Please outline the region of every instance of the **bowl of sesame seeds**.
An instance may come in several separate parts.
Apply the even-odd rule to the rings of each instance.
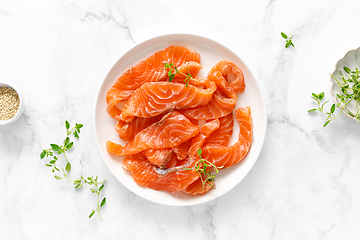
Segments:
[[[0,81],[0,125],[3,125],[12,123],[16,121],[21,115],[24,109],[24,101],[21,94],[19,93],[13,85],[5,84],[7,83],[1,83]]]

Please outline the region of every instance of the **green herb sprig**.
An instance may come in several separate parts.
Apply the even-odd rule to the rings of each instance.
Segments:
[[[175,74],[179,73],[185,76],[186,77],[184,81],[186,84],[186,86],[187,88],[190,80],[194,80],[190,73],[190,71],[188,67],[187,68],[188,71],[187,74],[180,72],[179,72],[177,67],[172,63],[165,63],[165,65],[164,70],[168,70],[169,82],[170,82],[174,79],[175,75]]]
[[[324,123],[324,127],[326,127],[331,121],[336,119],[337,118],[341,115],[341,113],[340,111],[340,115],[336,116],[334,115],[335,109],[335,104],[332,105],[330,109],[330,112],[324,112],[324,105],[330,101],[324,101],[326,102],[322,103],[321,102],[324,97],[324,92],[318,94],[312,93],[312,94],[311,98],[315,100],[317,102],[318,106],[318,108],[316,108],[308,110],[308,112],[318,111],[324,114],[327,118],[326,117],[326,122]]]
[[[97,211],[101,220],[102,218],[100,212],[102,208],[106,202],[105,196],[100,203],[100,194],[104,187],[105,180],[98,182],[98,175],[94,178],[93,176],[85,178],[82,176],[76,179],[72,179],[69,177],[69,173],[71,170],[71,164],[68,159],[66,155],[67,151],[72,148],[74,142],[71,142],[69,135],[73,135],[74,137],[79,139],[80,130],[83,126],[83,124],[75,124],[75,127],[71,128],[69,122],[65,120],[65,125],[67,133],[62,145],[54,144],[50,144],[51,147],[42,151],[39,158],[44,159],[45,157],[49,157],[52,159],[45,165],[50,167],[52,172],[56,171],[61,172],[57,164],[61,155],[63,155],[66,161],[65,167],[61,168],[62,172],[62,176],[58,175],[54,175],[55,179],[59,180],[64,179],[71,181],[76,189],[81,188],[84,184],[88,184],[90,186],[94,186],[89,190],[93,193],[97,194],[97,208],[92,210],[89,216],[90,219]]]
[[[292,41],[293,34],[291,37],[289,37],[283,32],[281,32],[281,36],[286,40],[285,48],[288,48],[290,46],[295,47],[295,46]]]
[[[340,101],[336,104],[332,104],[329,112],[324,113],[324,106],[328,101],[321,103],[321,101],[324,97],[324,92],[318,94],[312,93],[311,98],[315,100],[318,104],[318,108],[308,110],[308,112],[318,111],[321,112],[327,116],[326,121],[324,127],[328,125],[332,121],[340,117],[344,110],[351,116],[360,121],[360,72],[357,67],[353,72],[349,67],[343,67],[344,71],[349,75],[346,76],[340,71],[339,81],[334,75],[330,74],[337,83],[340,88],[340,94],[336,94]],[[357,111],[355,113],[348,109],[348,105],[355,100],[356,106]],[[341,111],[336,117],[335,112],[336,107]]]
[[[216,175],[223,166],[219,167],[217,167],[212,163],[202,158],[201,153],[202,155],[202,149],[198,149],[197,154],[199,155],[200,159],[195,164],[194,168],[185,168],[182,170],[195,170],[199,175],[202,182],[202,188],[204,188],[205,184],[207,184],[211,186],[211,187],[215,189],[215,186],[210,182],[215,182],[216,176]]]

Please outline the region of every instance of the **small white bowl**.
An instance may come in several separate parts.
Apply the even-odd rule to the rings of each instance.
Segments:
[[[337,62],[335,66],[335,70],[332,75],[335,77],[339,80],[340,72],[340,70],[342,74],[346,76],[348,75],[344,70],[344,65],[352,70],[356,68],[360,69],[360,46],[359,48],[355,50],[351,50],[345,54],[345,56]],[[340,88],[337,82],[332,78],[334,77],[330,76],[330,93],[332,94],[335,104],[336,104],[341,101],[340,100],[336,95],[336,94],[340,94]],[[356,105],[355,101],[352,101],[347,107],[351,112],[356,113],[358,109],[360,106],[356,106]],[[344,115],[357,121],[360,122],[360,120],[355,117],[349,115],[345,108],[343,111]]]
[[[9,84],[0,82],[0,87],[6,87],[14,89],[17,93],[19,97],[20,102],[18,111],[17,112],[14,117],[11,118],[7,120],[0,120],[0,125],[5,125],[10,124],[16,121],[22,114],[24,110],[25,104],[24,99],[21,92],[20,93],[19,89],[12,84],[11,85]]]

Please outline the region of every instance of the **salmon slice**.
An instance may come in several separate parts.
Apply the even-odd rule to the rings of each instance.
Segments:
[[[166,176],[162,176],[158,174],[154,171],[153,166],[148,160],[138,159],[131,157],[126,157],[123,162],[123,167],[130,172],[132,176],[136,183],[142,186],[147,186],[155,190],[165,190],[171,193],[183,190],[184,189],[197,179],[198,175],[195,171],[179,171],[170,173]]]
[[[172,148],[177,146],[193,137],[197,135],[199,131],[198,126],[193,124],[183,115],[176,111],[173,111],[164,116],[160,121],[155,123],[143,130],[136,134],[134,138],[123,147],[120,145],[114,143],[107,143],[107,146],[111,146],[111,148],[107,148],[108,152],[118,155],[125,156],[135,154],[150,148],[155,149],[159,149]],[[115,144],[116,147],[112,147]]]
[[[109,115],[113,118],[119,120],[120,118],[121,111],[119,107],[118,108],[118,104],[124,101],[132,94],[134,90],[121,90],[113,88],[111,88],[107,93],[107,108],[106,110]]]
[[[118,120],[115,128],[120,138],[128,142],[125,146],[109,141],[105,142],[108,153],[126,157],[122,160],[124,169],[128,170],[137,184],[161,191],[167,191],[171,193],[181,191],[190,195],[201,195],[207,193],[215,186],[213,181],[203,182],[207,175],[196,171],[204,167],[202,160],[208,161],[218,167],[227,168],[243,160],[251,148],[253,127],[250,107],[240,108],[234,112],[239,125],[240,133],[236,143],[228,147],[233,131],[234,120],[233,113],[236,107],[237,93],[242,93],[245,89],[244,73],[234,63],[227,61],[220,61],[212,67],[206,78],[196,78],[202,67],[200,63],[200,54],[181,46],[171,46],[165,49],[155,53],[126,71],[119,78],[106,94],[107,111],[110,116]],[[164,67],[166,62],[179,71],[169,83],[169,69]],[[201,156],[197,155],[199,149],[203,150]],[[207,165],[208,171],[212,167]],[[186,77],[191,75],[190,80]]]
[[[220,123],[220,127],[212,133],[205,143],[204,146],[212,144],[217,144],[225,146],[227,146],[230,142],[231,137],[233,132],[233,128],[234,122],[233,113],[232,113],[220,118],[219,119]]]
[[[196,52],[181,46],[171,46],[154,54],[129,69],[123,74],[119,78],[115,83],[108,91],[106,95],[106,100],[108,104],[107,111],[110,116],[116,119],[118,119],[120,113],[121,113],[120,109],[116,109],[117,104],[129,98],[133,91],[141,86],[146,82],[152,82],[167,78],[167,72],[164,68],[164,62],[171,63],[178,67],[184,63],[194,61],[200,64],[200,55]]]
[[[208,89],[202,89],[191,85],[187,86],[183,84],[170,82],[154,82],[150,83],[146,83],[136,90],[127,101],[121,112],[120,119],[125,122],[130,122],[136,117],[152,117],[169,111],[175,109],[179,109],[199,106],[204,105],[211,101],[213,93],[216,89],[216,84],[212,83]]]
[[[166,168],[167,170],[167,168],[171,168],[175,167],[178,163],[178,160],[176,154],[173,154],[169,162],[167,163]]]
[[[172,149],[166,148],[168,149],[147,149],[143,151],[142,152],[143,155],[147,157],[148,161],[152,164],[162,169],[165,169],[169,161],[171,160],[173,153]]]
[[[193,78],[195,78],[202,67],[198,62],[192,61],[191,62],[185,63],[182,64],[178,69],[179,73],[175,74],[174,78],[173,78],[172,82],[183,83],[185,83],[186,75],[191,74],[189,75]]]
[[[208,137],[215,131],[220,127],[220,121],[217,119],[215,119],[211,121],[206,123],[202,126],[200,131],[198,135],[192,140],[189,152],[190,160],[190,164],[189,168],[195,168],[196,163],[200,160],[200,156],[196,152],[203,147],[203,145]],[[197,173],[197,179],[191,185],[182,191],[184,192],[191,195],[200,195],[205,193],[211,190],[213,188],[207,184],[203,185],[198,172],[194,170],[193,171]],[[202,166],[199,167],[202,168]]]
[[[245,88],[245,84],[244,77],[243,73],[240,68],[235,65],[234,63],[227,61],[221,61],[214,65],[210,71],[209,70],[208,76],[212,74],[216,71],[220,71],[223,77],[229,82],[231,87],[238,93],[240,93],[244,92]]]
[[[187,188],[188,186],[199,178],[198,172],[194,170],[183,170],[172,172],[166,175],[161,175],[155,172],[152,164],[147,160],[145,160],[140,157],[136,158],[132,157],[126,157],[123,162],[123,167],[128,170],[129,170],[133,178],[139,185],[146,186],[155,190],[165,190],[171,192],[181,191]],[[196,150],[192,150],[193,158],[200,159],[194,155],[198,148],[201,148],[206,139],[212,132],[218,128],[221,123],[217,119],[205,124],[201,128],[201,130],[192,141],[192,148]],[[195,161],[191,161],[192,165],[187,166],[191,168],[195,165]],[[189,160],[185,161],[189,163]]]
[[[115,128],[118,133],[120,138],[126,141],[130,141],[137,133],[150,126],[154,123],[159,121],[164,116],[162,115],[158,115],[153,117],[147,118],[135,118],[132,122],[128,123],[122,122],[124,121],[119,120]]]
[[[203,185],[201,179],[199,178],[191,184],[185,189],[183,191],[184,193],[195,196],[196,195],[202,195],[208,192],[213,189],[209,184],[210,184],[215,187],[215,183],[210,181],[207,183]]]
[[[145,169],[149,172],[153,171],[152,166],[152,165],[143,155],[143,157],[139,154],[135,155],[134,155],[126,157],[123,161],[123,168],[129,171],[130,171],[131,174],[136,183],[143,186],[155,180],[157,176],[154,174],[144,174]]]
[[[181,110],[180,112],[187,116],[188,118],[200,120],[207,120],[216,118],[220,118],[229,114],[234,111],[236,104],[237,98],[237,94],[235,91],[225,79],[219,71],[215,71],[207,77],[216,84],[217,88],[214,93],[213,97],[209,103],[203,106],[194,107]]]
[[[235,164],[243,160],[248,153],[250,149],[252,142],[252,123],[251,110],[250,107],[240,108],[235,111],[235,114],[240,127],[239,137],[238,141],[233,145],[229,147],[217,144],[206,145],[203,149],[202,157],[212,163],[216,166],[219,167],[223,166],[223,169],[230,167]]]
[[[208,137],[216,130],[220,127],[220,122],[218,119],[214,119],[214,120],[208,122],[204,124],[201,128],[199,133],[192,139],[188,154],[190,158],[198,160],[200,159],[197,153],[197,151],[203,147],[203,145]]]
[[[188,141],[181,143],[179,146],[175,147],[172,149],[173,151],[176,155],[179,161],[180,160],[184,160],[187,156],[190,146],[191,141]]]
[[[108,141],[107,140],[106,145],[107,152],[115,155],[119,155],[120,156],[123,150],[123,146],[110,141]]]

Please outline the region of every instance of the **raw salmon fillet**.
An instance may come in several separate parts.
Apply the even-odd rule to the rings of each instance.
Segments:
[[[176,155],[174,154],[173,154],[169,162],[167,163],[166,168],[166,169],[175,167],[178,163],[179,162]]]
[[[251,110],[249,106],[245,108],[240,108],[235,111],[235,114],[240,127],[239,137],[238,141],[233,145],[229,147],[217,144],[206,145],[203,149],[203,158],[214,164],[214,165],[218,167],[222,166],[224,169],[230,167],[235,164],[243,160],[248,153],[250,149],[252,142],[252,123]]]
[[[215,182],[211,180],[205,181],[209,175],[197,171],[205,166],[209,170],[215,170],[211,163],[220,169],[228,168],[242,161],[247,155],[251,147],[253,126],[250,107],[235,109],[239,93],[245,92],[245,84],[243,72],[234,63],[227,61],[220,61],[213,66],[205,77],[197,77],[202,67],[200,63],[200,55],[194,51],[180,46],[171,46],[163,50],[155,53],[123,73],[106,94],[107,111],[110,116],[117,120],[115,128],[121,139],[128,141],[125,146],[109,141],[105,142],[108,153],[124,157],[122,161],[124,169],[128,170],[136,183],[153,189],[172,193],[180,191],[192,196],[205,194],[215,188]],[[234,113],[239,126],[238,142],[228,147],[233,132],[234,120]],[[171,73],[165,62],[178,71],[170,80]],[[200,148],[202,152],[200,156],[198,152]]]
[[[162,169],[165,169],[170,160],[171,160],[173,153],[172,149],[167,148],[165,149],[147,149],[143,151],[142,152],[143,155],[147,157],[148,161],[152,164]]]
[[[180,171],[172,172],[164,176],[158,174],[154,171],[153,166],[149,161],[140,158],[126,157],[123,162],[123,167],[128,170],[129,170],[133,178],[139,185],[146,186],[156,190],[165,190],[171,192],[181,191],[187,188],[188,186],[199,178],[199,174],[193,170]],[[200,156],[196,156],[197,148],[201,148],[207,137],[211,135],[211,133],[217,129],[220,125],[219,120],[214,120],[210,122],[205,124],[201,128],[201,130],[192,141],[192,145],[191,156],[192,160],[188,160],[190,163],[189,168],[193,167]]]
[[[200,131],[196,137],[192,140],[191,145],[189,151],[190,162],[189,167],[191,168],[195,168],[196,163],[200,160],[200,157],[197,152],[198,150],[203,148],[203,145],[206,141],[209,136],[220,127],[220,122],[217,118],[213,120],[206,123],[202,126]],[[200,195],[205,193],[212,189],[211,186],[207,186],[208,184],[203,185],[198,172],[194,170],[192,170],[198,174],[198,179],[194,181],[192,185],[182,191],[184,192],[191,195]]]
[[[220,122],[218,119],[214,119],[214,120],[208,122],[204,124],[201,128],[199,133],[192,139],[188,154],[190,158],[190,159],[194,159],[194,162],[196,159],[196,161],[200,159],[200,158],[197,153],[197,151],[203,147],[203,145],[208,137],[216,130],[220,127]]]
[[[233,120],[232,113],[222,118],[220,122],[220,127],[212,133],[206,140],[205,144],[210,143],[203,148],[202,157],[218,167],[223,167],[220,170],[231,166],[241,161],[247,154],[250,148],[252,139],[252,124],[251,111],[249,107],[238,109],[235,113],[240,126],[239,142],[230,147],[226,147],[231,138],[232,128],[231,126],[231,134],[229,126]],[[210,184],[215,187],[215,182],[208,182],[209,184],[202,184],[201,178],[199,178],[186,188],[186,189],[182,191],[190,195],[202,195],[213,189]],[[205,179],[204,175],[202,179]]]
[[[161,176],[154,171],[153,166],[149,161],[137,158],[130,157],[126,157],[123,162],[123,167],[130,172],[135,182],[142,186],[147,186],[155,190],[165,190],[171,193],[181,191],[187,187],[198,178],[198,174],[193,171],[181,171],[173,172],[165,176]]]
[[[209,103],[205,105],[197,107],[189,108],[179,111],[189,118],[200,120],[206,120],[223,117],[234,111],[236,104],[237,99],[237,95],[235,91],[225,79],[219,71],[215,71],[207,77],[208,79],[216,84],[217,88],[213,95],[213,97]]]
[[[177,146],[195,136],[199,131],[198,127],[190,122],[185,116],[176,111],[174,111],[164,116],[160,121],[155,123],[143,130],[136,134],[134,138],[123,147],[121,153],[116,155],[125,156],[135,154],[150,148],[157,149],[172,148]],[[107,151],[113,154],[112,148]],[[121,145],[114,149],[118,150],[121,148]],[[107,144],[110,146],[113,144]]]
[[[199,106],[207,104],[212,99],[213,93],[216,89],[216,85],[213,81],[209,89],[203,89],[190,85],[187,87],[183,84],[170,82],[154,82],[150,83],[146,83],[136,90],[127,101],[121,112],[120,119],[125,122],[130,122],[136,117],[150,117],[158,115],[174,109],[179,109]]]
[[[150,172],[153,171],[153,165],[148,161],[146,157],[141,154],[137,154],[135,155],[127,156],[123,161],[123,168],[129,171],[130,171],[131,174],[136,183],[143,186],[152,181],[156,178],[156,174],[143,174],[146,170]]]
[[[150,126],[154,123],[159,121],[163,116],[164,115],[158,115],[153,117],[147,118],[138,118],[140,117],[135,118],[132,122],[128,123],[126,123],[120,120],[117,123],[115,128],[118,133],[120,138],[126,141],[130,141],[137,133]]]
[[[229,82],[231,87],[238,93],[240,93],[244,92],[245,88],[245,84],[244,77],[243,73],[240,68],[235,65],[234,63],[227,61],[221,61],[214,65],[210,71],[209,70],[208,76],[212,74],[216,71],[220,71],[224,78]]]
[[[219,118],[220,123],[220,127],[210,135],[210,136],[206,141],[204,145],[217,144],[225,146],[227,146],[230,142],[231,137],[233,132],[233,128],[234,122],[233,113],[231,113],[221,118]]]
[[[191,142],[190,140],[185,142],[184,142],[179,145],[180,146],[175,147],[172,149],[173,151],[176,155],[179,161],[180,160],[184,160],[186,158],[190,147]]]
[[[203,185],[201,179],[199,178],[191,184],[185,189],[184,188],[183,192],[189,195],[194,195],[192,196],[198,195],[202,195],[208,192],[213,189],[209,184],[210,184],[215,187],[215,182],[208,181],[207,183]]]
[[[186,76],[184,76],[190,74],[191,76],[191,77],[195,78],[202,67],[199,63],[194,61],[191,61],[187,63],[183,63],[178,69],[179,73],[175,74],[175,76],[172,82],[185,83],[185,80]],[[182,72],[183,74],[181,74]],[[185,75],[183,75],[184,73]],[[167,79],[168,81],[168,78]]]
[[[119,78],[115,83],[108,91],[106,95],[106,100],[108,104],[107,111],[110,116],[117,119],[121,111],[115,106],[119,103],[127,99],[132,93],[136,89],[146,82],[152,82],[167,78],[167,73],[164,68],[164,62],[171,63],[178,67],[184,63],[194,61],[200,64],[200,55],[196,52],[181,46],[171,46],[154,54],[129,69],[123,74]]]

